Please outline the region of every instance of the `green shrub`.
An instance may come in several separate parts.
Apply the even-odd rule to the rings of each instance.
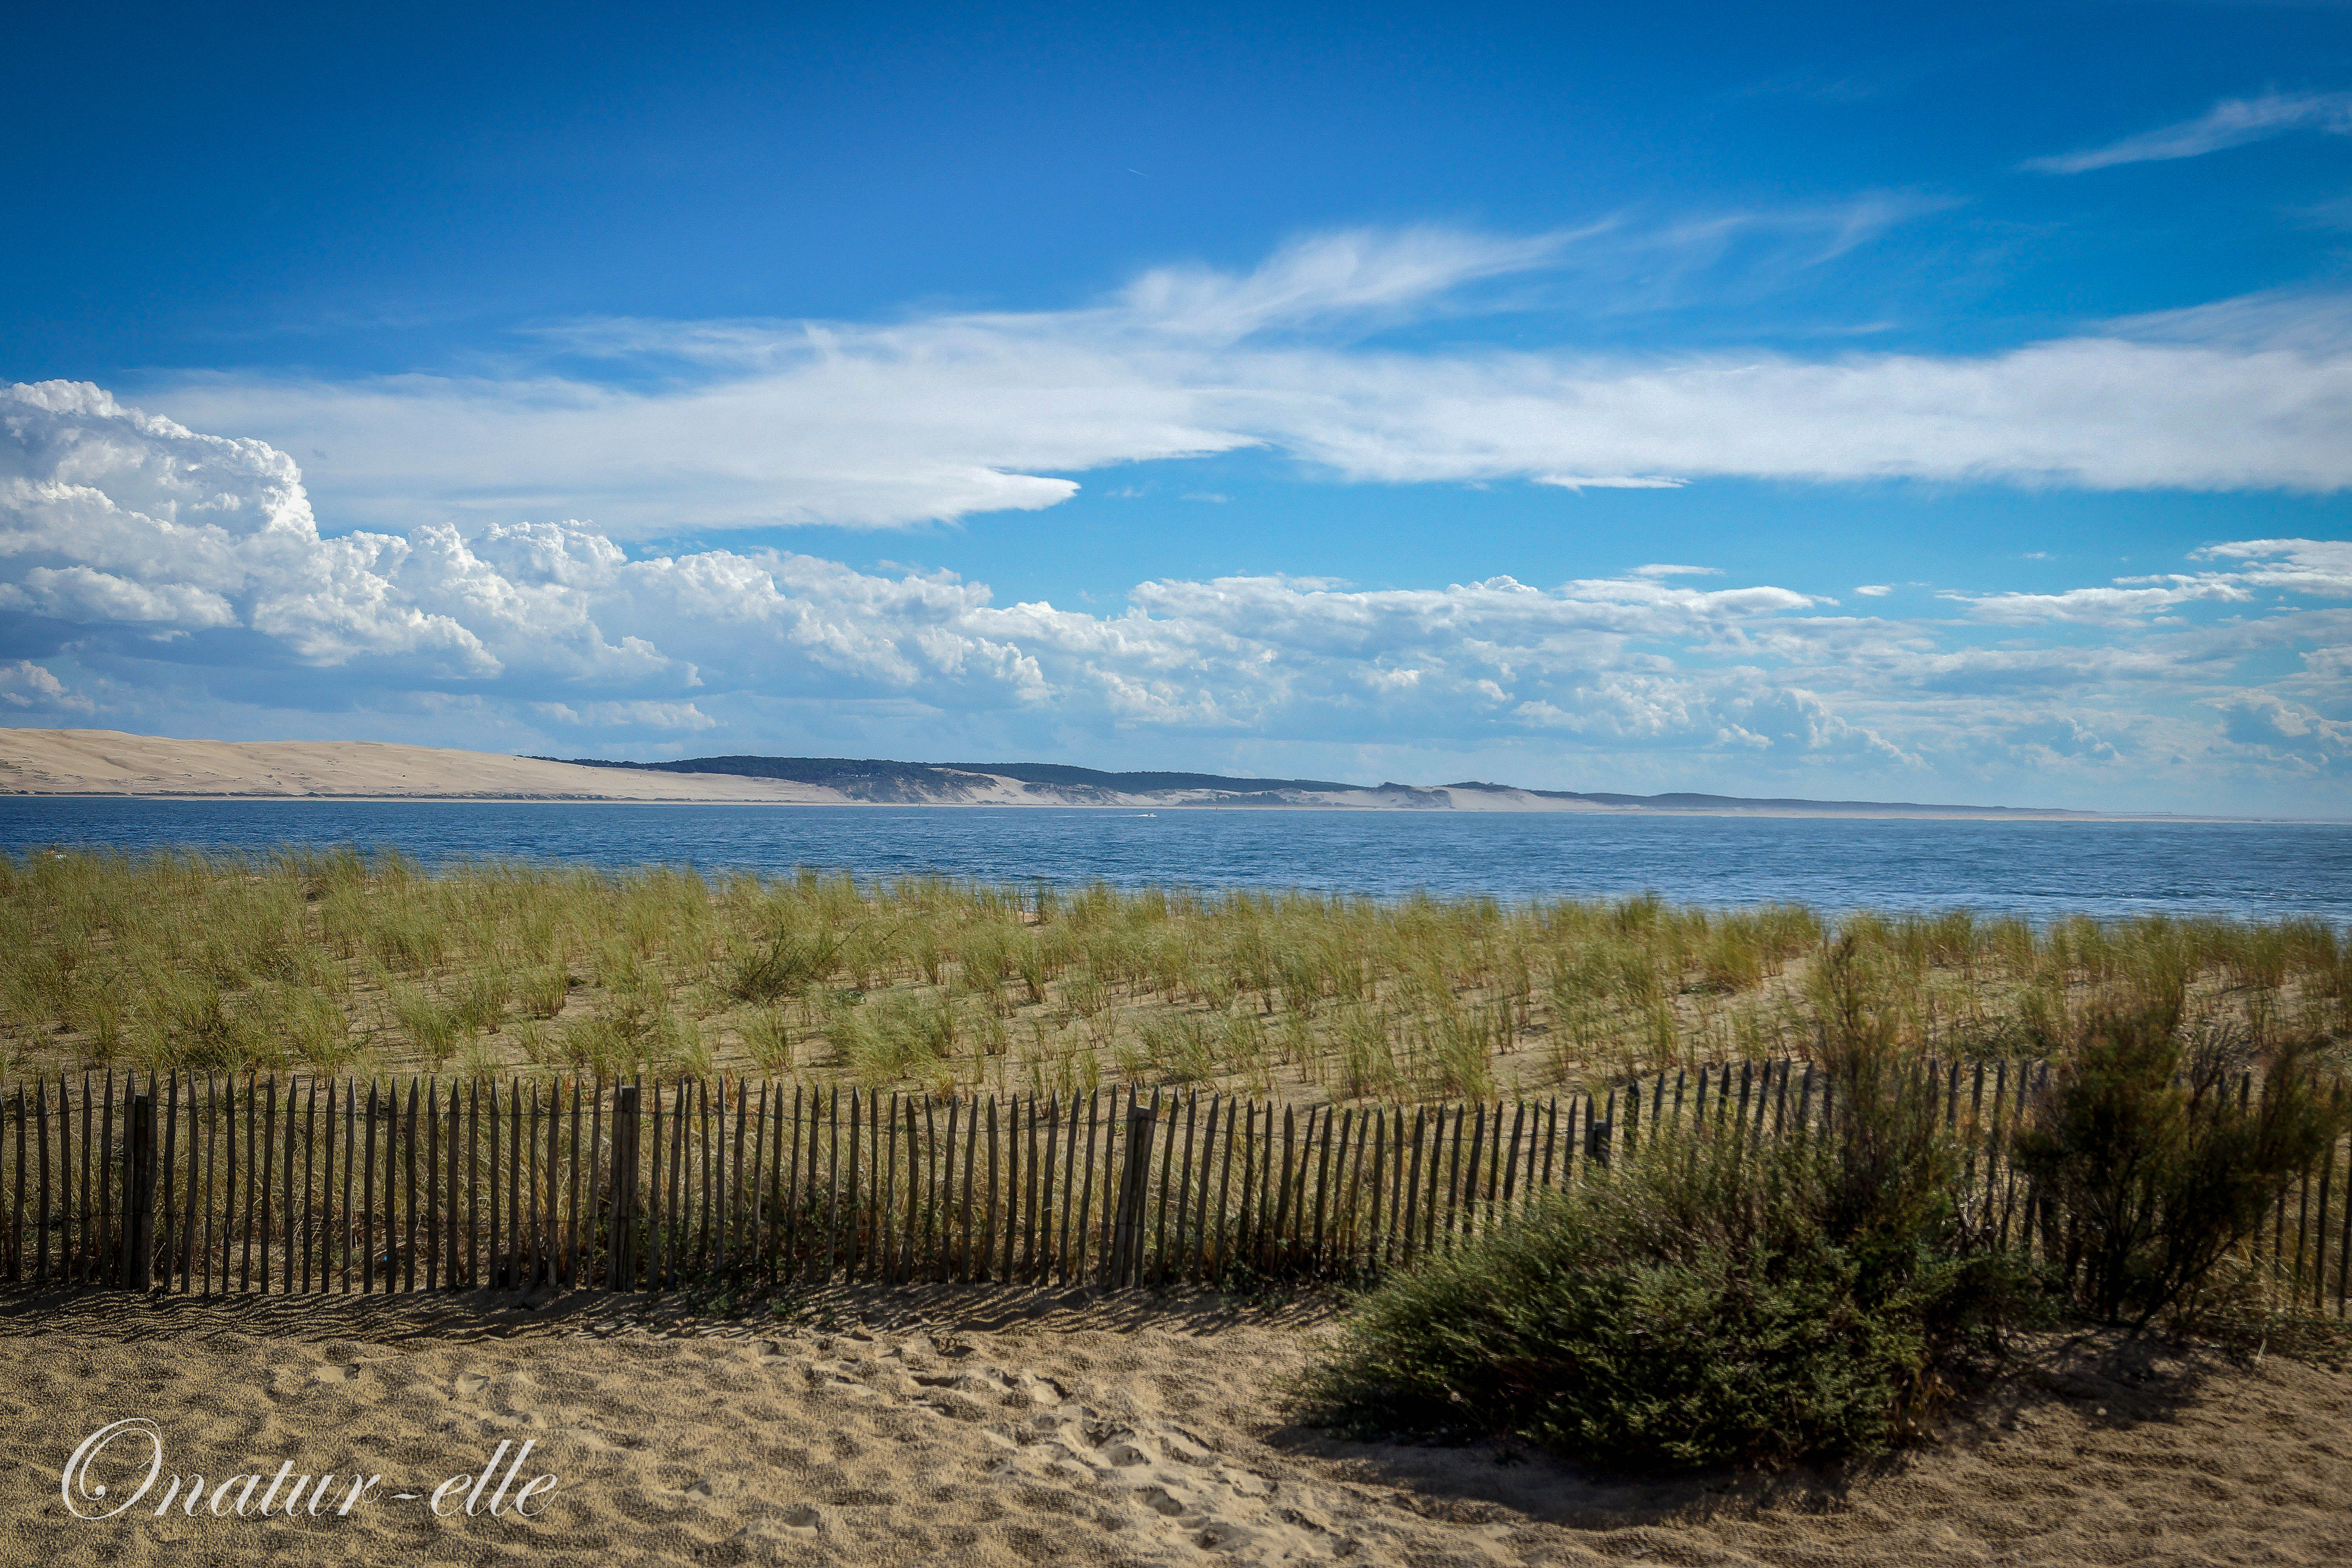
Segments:
[[[2330,1147],[2343,1126],[2340,1112],[2315,1092],[2312,1045],[2290,1044],[2271,1054],[2259,1100],[2241,1108],[2231,1083],[2246,1053],[2226,1030],[2184,1031],[2178,988],[2169,996],[2132,1011],[2095,1014],[2014,1141],[2015,1162],[2051,1203],[2062,1245],[2062,1268],[2084,1310],[2099,1320],[2141,1328],[2198,1293],[2240,1245],[2257,1233],[2282,1193]]]
[[[1920,1427],[1958,1357],[1996,1347],[2004,1328],[2035,1310],[2035,1290],[2020,1265],[1973,1233],[1960,1203],[1960,1155],[1919,1095],[1904,1093],[1901,1067],[1873,1018],[1854,1008],[1851,976],[1828,976],[1830,996],[1847,988],[1845,1023],[1824,1035],[1821,1068],[1837,1108],[1829,1131],[1758,1147],[1753,1132],[1717,1130],[1653,1140],[1580,1189],[1548,1195],[1528,1217],[1391,1279],[1360,1300],[1332,1352],[1300,1382],[1295,1402],[1302,1419],[1356,1436],[1517,1437],[1612,1469],[1655,1470],[1876,1453]]]

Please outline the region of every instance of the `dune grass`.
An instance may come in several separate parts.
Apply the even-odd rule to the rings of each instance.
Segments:
[[[1735,1056],[1805,1052],[1818,1035],[1820,958],[1833,937],[1850,938],[1901,1048],[1958,1058],[2053,1050],[2094,1013],[2177,991],[2255,1042],[2352,1035],[2352,947],[2325,921],[2149,917],[2032,924],[1968,913],[1823,915],[1790,904],[1717,911],[1641,899],[1538,901],[989,885],[929,879],[705,877],[667,867],[618,872],[497,861],[428,872],[397,854],[291,849],[267,856],[42,852],[0,858],[0,1064],[9,1075],[99,1066],[341,1070],[751,1071],[921,1090],[1067,1091],[1113,1080],[1229,1086],[1293,1098],[1408,1100],[1486,1097]]]

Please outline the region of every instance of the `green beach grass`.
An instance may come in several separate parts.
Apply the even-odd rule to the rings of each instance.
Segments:
[[[97,1067],[355,1070],[671,1072],[729,1070],[919,1090],[1066,1091],[1112,1081],[1234,1087],[1295,1099],[1425,1100],[1545,1090],[1704,1060],[1810,1051],[1820,1034],[1819,960],[1831,940],[1848,935],[1901,1049],[1952,1058],[2055,1051],[2090,1012],[2181,988],[2193,1009],[2239,1028],[2252,1043],[2352,1036],[2352,948],[2325,921],[2158,917],[2030,923],[1953,912],[1828,916],[1791,905],[1712,911],[1654,899],[1531,902],[971,884],[936,879],[720,878],[659,867],[622,872],[494,861],[428,872],[396,854],[290,849],[267,856],[42,852],[0,859],[0,1052],[8,1076]]]

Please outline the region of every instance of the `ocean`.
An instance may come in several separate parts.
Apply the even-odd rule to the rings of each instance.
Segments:
[[[177,800],[22,797],[0,801],[0,844],[20,855],[59,845],[137,852],[171,846],[255,851],[288,845],[394,847],[431,865],[467,858],[514,858],[622,868],[656,862],[774,875],[805,866],[869,878],[922,874],[992,881],[1303,889],[1393,898],[1414,892],[1504,899],[1616,897],[1653,890],[1675,901],[1724,907],[1788,900],[1824,910],[1968,908],[2038,919],[2074,912],[2107,917],[2157,910],[2266,918],[2302,914],[2352,924],[2352,824],[1852,819],[1322,811],[1159,811],[468,802]]]

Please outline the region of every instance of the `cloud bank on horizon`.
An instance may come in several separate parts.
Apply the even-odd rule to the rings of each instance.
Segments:
[[[295,461],[259,439],[198,433],[83,384],[47,383],[0,394],[0,610],[26,657],[0,666],[0,701],[12,722],[256,735],[307,729],[508,750],[674,753],[771,749],[778,728],[863,738],[908,754],[1147,744],[1151,754],[1270,757],[1411,774],[1413,763],[1514,775],[1513,783],[1629,785],[1706,776],[1850,794],[1857,778],[1912,795],[2009,792],[2137,805],[2218,795],[2326,804],[2352,756],[2352,722],[2332,715],[2352,665],[2352,543],[2297,538],[2217,541],[2168,572],[2047,592],[1947,592],[1890,615],[1888,584],[1856,586],[1863,606],[1676,563],[1544,586],[1503,578],[1393,591],[1277,575],[1136,584],[1117,614],[1013,603],[948,573],[882,574],[772,547],[633,553],[608,531],[581,521],[424,522],[403,531],[321,533]]]

